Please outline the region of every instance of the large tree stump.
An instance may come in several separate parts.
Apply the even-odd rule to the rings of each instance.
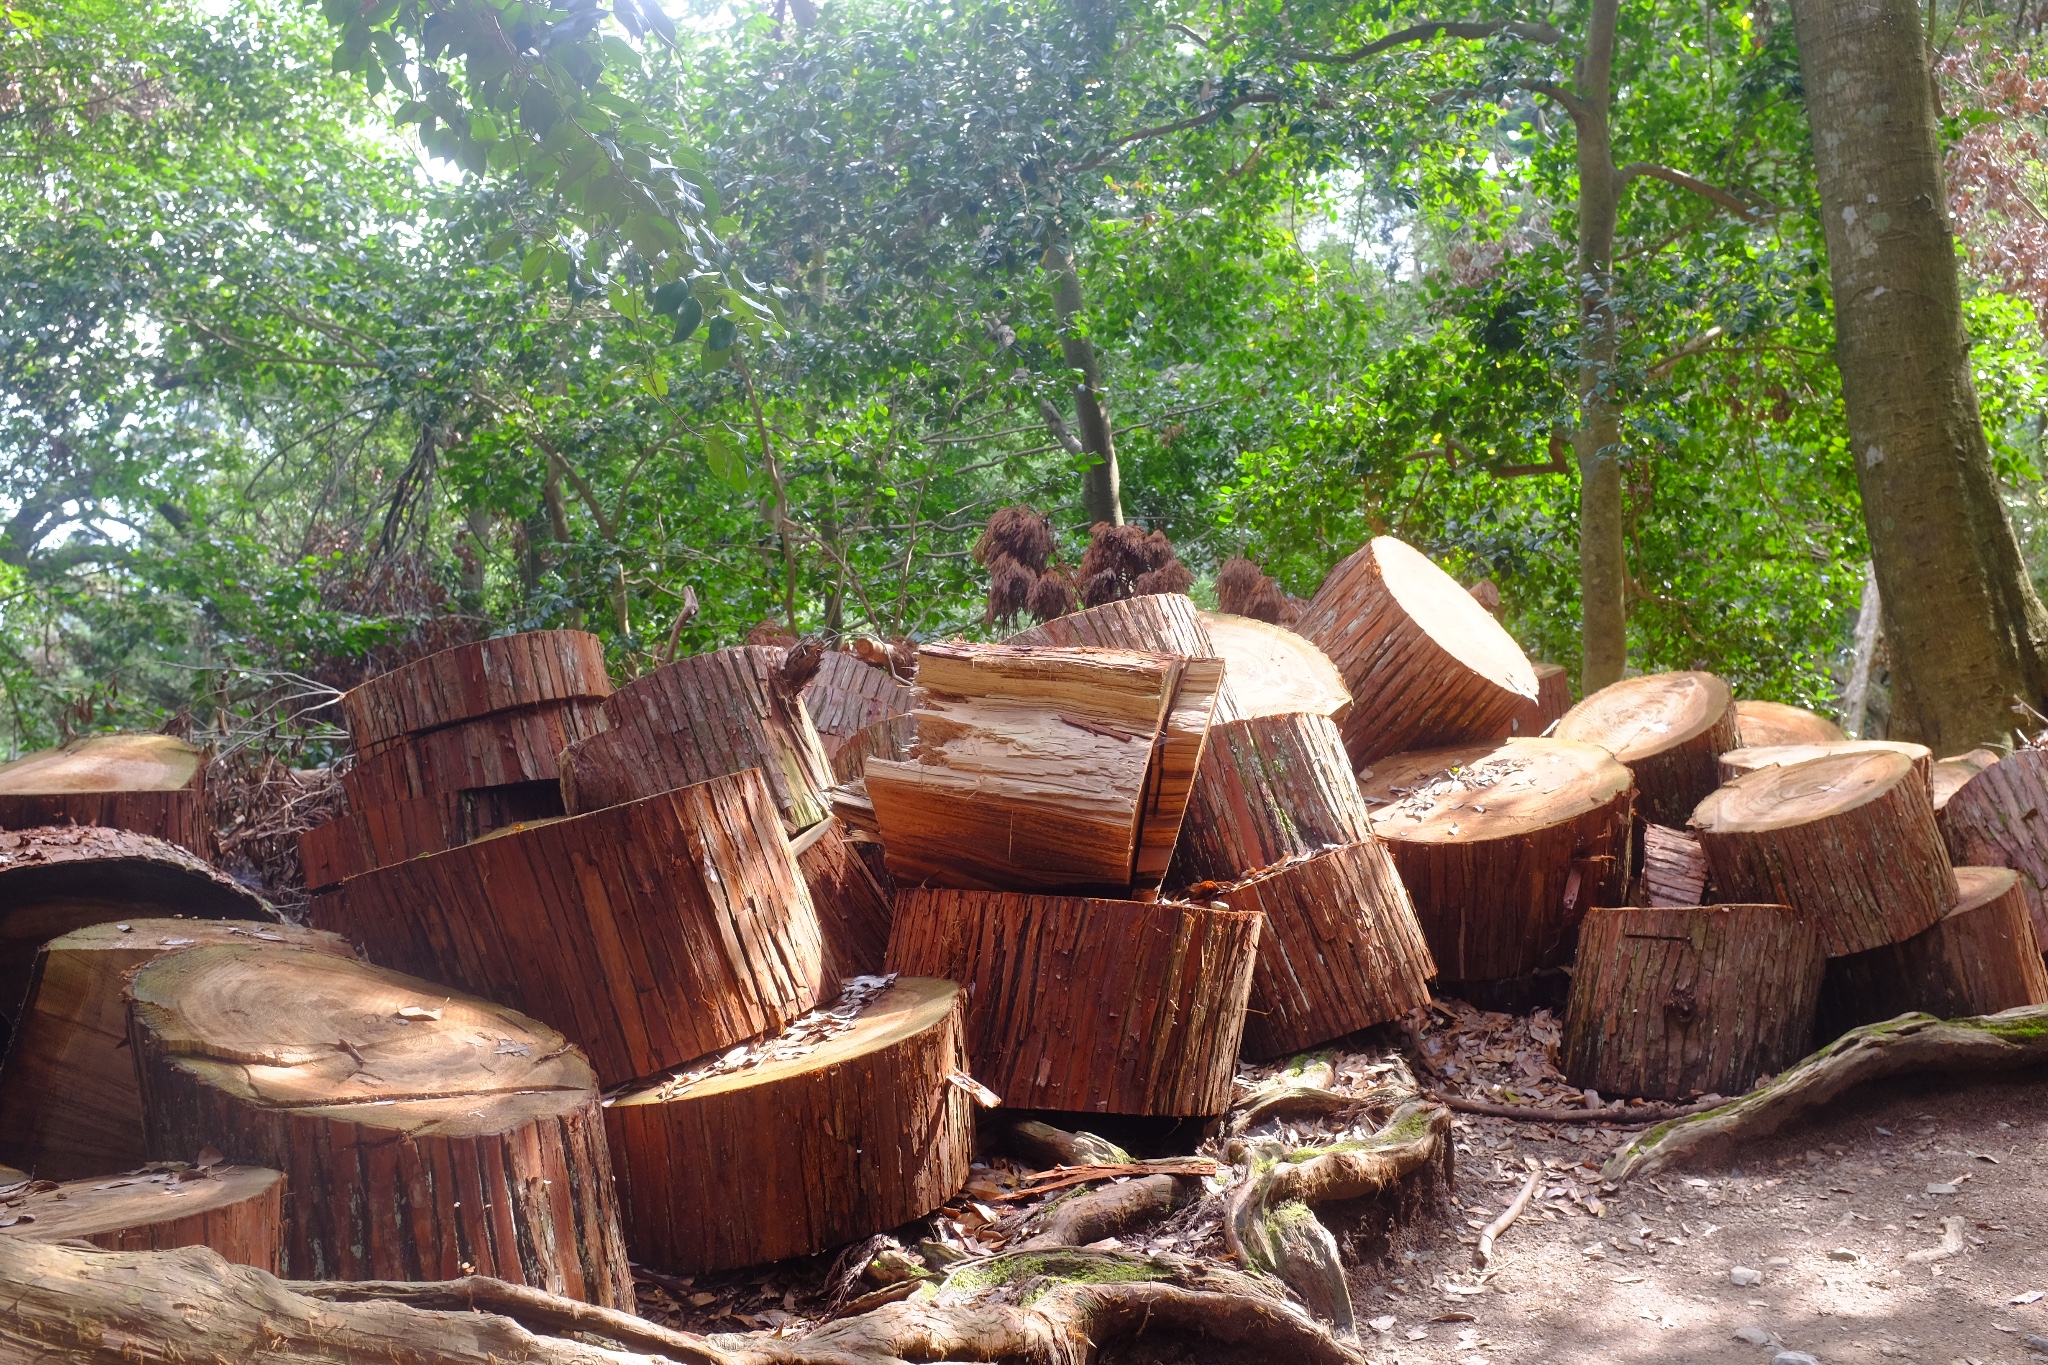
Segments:
[[[572,746],[563,756],[562,784],[566,810],[577,815],[754,768],[761,770],[788,833],[795,835],[829,814],[823,791],[833,785],[832,765],[796,687],[783,675],[784,650],[767,646],[744,646],[681,659],[630,682],[604,704],[611,729]]]
[[[359,876],[313,898],[312,921],[360,943],[376,961],[500,1001],[560,1028],[587,1053],[607,1086],[650,1075],[784,1025],[813,1006],[823,976],[818,919],[759,771],[750,770],[586,815],[522,828]]]
[[[966,1180],[974,1143],[973,1099],[952,1077],[966,1075],[965,993],[951,981],[905,976],[871,994],[801,1020],[783,1035],[760,1040],[744,1052],[619,1096],[605,1111],[629,1238],[636,1259],[672,1273],[696,1274],[811,1254],[907,1223],[944,1203]]]
[[[481,1273],[610,1307],[631,1308],[634,1291],[620,1231],[596,1082],[588,1063],[558,1032],[503,1007],[347,958],[289,947],[223,944],[164,955],[137,969],[130,980],[130,1037],[146,1103],[150,1149],[161,1158],[188,1159],[210,1145],[232,1161],[272,1166],[286,1174],[285,1273],[304,1278],[432,1280]]]
[[[1782,905],[1725,904],[1707,907],[1595,908],[1582,927],[1559,1061],[1572,1084],[1610,1094],[1679,1100],[1701,1094],[1740,1095],[1760,1076],[1776,1072],[1805,1054],[1822,977],[1823,957],[1817,934]]]
[[[1932,927],[1902,942],[1830,960],[1822,990],[1817,1037],[1825,1042],[1854,1027],[1918,1011],[1944,1018],[1992,1014],[2019,1006],[2048,1004],[2048,974],[2016,873],[2009,869],[1964,866],[1955,868],[1960,893],[1957,906]]]
[[[1986,767],[1952,793],[1941,809],[1940,826],[1947,850],[1955,864],[2006,867],[2020,874],[2019,892],[2027,904],[2037,937],[2048,944],[2048,751],[2025,747]]]
[[[575,700],[602,700],[613,692],[599,637],[582,631],[552,630],[497,637],[441,651],[373,677],[342,696],[340,708],[354,744],[364,751],[408,735],[415,735],[505,711]]]
[[[1926,746],[1902,741],[1845,741],[1837,743],[1788,744],[1737,748],[1719,755],[1718,766],[1721,780],[1724,784],[1763,767],[1784,766],[1838,753],[1850,753],[1884,749],[1900,753],[1910,760],[1932,794],[1932,753]]]
[[[175,737],[152,734],[115,734],[80,739],[59,749],[33,753],[0,766],[0,830],[72,824],[120,829],[161,839],[209,859],[215,851],[204,786],[205,754]]]
[[[1233,882],[1258,870],[1335,845],[1354,843],[1371,837],[1371,813],[1361,797],[1336,725],[1323,715],[1295,713],[1237,721],[1212,727],[1166,885],[1176,889],[1205,881]]]
[[[1277,1057],[1401,1016],[1431,1000],[1427,982],[1437,971],[1394,863],[1378,839],[1368,834],[1363,840],[1257,873],[1220,893],[1233,910],[1256,910],[1264,915],[1243,1042],[1245,1055],[1258,1059]]]
[[[1781,703],[1739,699],[1735,704],[1739,744],[1745,747],[1762,747],[1793,744],[1827,744],[1845,742],[1848,738],[1839,725],[1811,711]]]
[[[1641,879],[1642,905],[1654,908],[1694,907],[1708,902],[1706,892],[1710,877],[1710,868],[1698,837],[1687,831],[1650,823],[1644,828]]]
[[[191,1166],[169,1165],[110,1178],[105,1175],[59,1183],[40,1180],[13,1191],[0,1187],[0,1234],[37,1242],[82,1241],[111,1251],[163,1251],[186,1246],[207,1246],[228,1261],[280,1274],[284,1181],[279,1171],[258,1166],[214,1165],[203,1171]]]
[[[1226,674],[1217,714],[1218,723],[1297,713],[1316,714],[1341,723],[1353,700],[1335,663],[1311,641],[1286,626],[1222,612],[1198,612],[1198,617],[1210,637],[1215,655],[1226,662]]]
[[[1569,673],[1563,666],[1541,662],[1531,662],[1537,681],[1538,693],[1535,698],[1524,703],[1511,724],[1510,735],[1520,737],[1541,737],[1571,709]]]
[[[541,781],[504,786],[464,790],[344,812],[333,820],[300,833],[299,844],[304,883],[308,892],[328,888],[351,876],[411,858],[460,846],[495,830],[523,822],[555,818],[565,814],[558,782]]]
[[[1403,754],[1383,760],[1360,782],[1363,795],[1374,808],[1374,827],[1394,858],[1441,976],[1440,993],[1458,989],[1450,983],[1503,981],[1569,962],[1578,923],[1589,906],[1619,903],[1628,887],[1633,785],[1629,771],[1598,746],[1538,738]]]
[[[1227,1110],[1258,948],[1261,917],[1255,912],[1166,902],[1150,903],[917,887],[899,892],[889,954],[890,971],[959,981],[969,990],[968,1037],[973,1074],[1013,1106],[1107,1113],[1202,1116]]]
[[[564,749],[603,731],[600,704],[588,699],[570,699],[464,721],[416,736],[398,737],[360,755],[341,779],[352,809],[361,810],[483,788],[556,781],[561,772],[559,760]]]
[[[1738,744],[1735,712],[1729,685],[1714,675],[1702,672],[1681,672],[1626,678],[1581,701],[1558,722],[1554,732],[1557,738],[1597,744],[1612,753],[1634,773],[1640,812],[1653,823],[1683,826],[1701,800],[1721,784],[1716,759]]]
[[[820,925],[825,989],[836,992],[836,983],[849,977],[882,972],[885,960],[892,916],[889,896],[879,884],[836,818],[827,818],[791,841],[791,852],[806,885]]]
[[[1732,901],[1784,904],[1816,930],[1829,957],[1865,951],[1910,937],[1938,922],[1956,902],[1957,886],[1935,822],[1927,786],[1907,756],[1887,749],[1835,754],[1784,767],[1763,768],[1717,790],[1700,805],[1693,818],[1720,894]]]
[[[147,1159],[142,1100],[128,1043],[124,979],[130,971],[162,954],[201,944],[271,942],[347,956],[353,952],[341,937],[289,924],[171,919],[136,919],[90,926],[56,937],[37,952],[24,1006],[0,1071],[0,1159],[46,1179],[67,1180],[133,1168]]]
[[[853,654],[836,650],[823,653],[817,673],[801,692],[801,698],[824,747],[836,765],[839,751],[865,728],[895,716],[908,714],[914,707],[914,688],[896,678],[887,668],[873,666]]]
[[[1420,552],[1393,537],[1377,537],[1330,570],[1296,628],[1325,651],[1340,671],[1356,702],[1340,725],[1354,766],[1366,766],[1385,756],[1407,750],[1502,738],[1538,691],[1534,670],[1516,642],[1468,592]]]

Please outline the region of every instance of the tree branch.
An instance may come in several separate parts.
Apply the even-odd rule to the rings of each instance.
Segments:
[[[1060,168],[1063,173],[1080,173],[1097,168],[1106,163],[1125,147],[1133,143],[1201,126],[1221,118],[1241,107],[1257,104],[1275,104],[1280,102],[1280,95],[1269,92],[1256,92],[1241,95],[1208,112],[1173,122],[1134,131],[1115,140],[1103,149],[1083,162],[1066,164]]]
[[[1553,81],[1521,80],[1514,83],[1518,88],[1545,95],[1565,109],[1576,125],[1583,127],[1593,116],[1593,110],[1578,97]]]
[[[1648,370],[1648,377],[1653,380],[1662,380],[1669,377],[1678,364],[1685,359],[1709,349],[1724,336],[1724,328],[1716,325],[1687,342]]]
[[[1565,35],[1548,23],[1505,20],[1479,22],[1443,20],[1427,20],[1383,37],[1353,51],[1338,53],[1316,53],[1296,50],[1285,54],[1289,60],[1324,65],[1351,65],[1399,46],[1427,42],[1443,36],[1467,40],[1480,40],[1504,33],[1548,46],[1557,46],[1563,42]]]
[[[1753,203],[1732,192],[1710,184],[1678,170],[1655,163],[1635,162],[1622,167],[1617,173],[1616,184],[1617,194],[1639,175],[1662,180],[1701,196],[1741,218],[1752,221],[1777,213],[1776,207],[1763,203]]]

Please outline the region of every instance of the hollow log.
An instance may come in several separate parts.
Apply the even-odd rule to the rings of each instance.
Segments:
[[[1222,612],[1197,612],[1197,616],[1208,632],[1215,654],[1226,662],[1226,673],[1217,715],[1218,724],[1300,712],[1342,721],[1352,704],[1352,696],[1335,664],[1313,642],[1286,626]]]
[[[973,1075],[1014,1106],[1089,1112],[1197,1116],[1221,1113],[1228,1107],[1260,936],[1260,917],[1256,912],[1166,902],[1150,903],[919,887],[899,891],[889,953],[890,971],[959,981],[970,991],[967,1026]]]
[[[105,1176],[61,1182],[38,1180],[14,1189],[0,1188],[0,1234],[37,1242],[83,1241],[110,1251],[161,1251],[190,1246],[207,1246],[229,1262],[280,1272],[284,1182],[279,1171],[257,1166],[211,1165],[207,1169],[170,1164],[111,1178]]]
[[[1727,904],[1705,907],[1595,908],[1582,925],[1560,1056],[1561,1067],[1572,1084],[1606,1093],[1664,1099],[1746,1092],[1760,1075],[1774,1073],[1803,1056],[1812,1026],[1824,963],[1818,936],[1784,906]]]
[[[2028,906],[2038,940],[2048,944],[2048,750],[2023,748],[1985,767],[1953,792],[1941,809],[1940,826],[1946,848],[1956,865],[2008,867],[2020,874],[2019,891]]]
[[[198,947],[155,958],[130,977],[130,1038],[144,1096],[152,1155],[186,1160],[210,1146],[230,1160],[281,1169],[287,1178],[284,1265],[292,1275],[347,1279],[443,1279],[479,1272],[609,1307],[631,1308],[633,1288],[619,1227],[595,1075],[560,1033],[501,1006],[347,958],[292,947],[257,944]]]
[[[1633,783],[1629,771],[1601,748],[1564,740],[1534,738],[1399,755],[1383,760],[1360,782],[1378,833],[1394,858],[1441,976],[1440,993],[1453,993],[1455,983],[1500,981],[1569,962],[1579,921],[1589,906],[1619,903],[1628,888]]]
[[[818,672],[800,694],[823,746],[836,765],[839,751],[865,728],[914,709],[914,689],[896,678],[888,669],[867,664],[854,654],[836,650],[823,653]]]
[[[1231,882],[1286,860],[1372,837],[1370,812],[1361,797],[1336,725],[1322,715],[1295,713],[1236,721],[1212,727],[1166,885],[1180,889],[1204,881]]]
[[[341,937],[289,924],[178,919],[133,919],[81,928],[51,940],[36,953],[22,1011],[0,1072],[0,1159],[47,1180],[71,1180],[134,1168],[147,1159],[142,1100],[128,1043],[124,980],[131,970],[165,953],[203,944],[270,942],[346,956],[353,952]]]
[[[819,920],[759,771],[750,770],[594,813],[527,827],[355,877],[313,898],[312,923],[350,937],[380,963],[505,1003],[561,1029],[588,1054],[607,1087],[650,1075],[785,1025],[815,1004],[822,977]]]
[[[876,722],[845,740],[833,754],[834,774],[837,782],[842,784],[863,779],[866,759],[872,756],[894,761],[907,761],[916,746],[918,731],[916,713],[908,713]]]
[[[550,630],[502,636],[446,649],[373,677],[343,695],[340,706],[352,740],[359,750],[501,712],[571,701],[602,700],[613,692],[599,637],[582,631]]]
[[[565,815],[559,782],[551,780],[441,793],[423,798],[349,811],[298,836],[306,890],[319,891],[352,876],[410,858],[454,848],[489,833],[518,823],[555,818]]]
[[[359,754],[353,767],[340,776],[352,810],[409,802],[473,789],[556,781],[561,774],[559,758],[565,748],[603,731],[599,702],[574,698],[461,722],[416,736],[402,736]]]
[[[33,753],[0,766],[0,830],[62,825],[94,826],[126,830],[176,844],[204,859],[212,859],[214,846],[204,785],[205,753],[167,734],[115,734],[80,739],[59,749]]]
[[[628,1241],[636,1259],[674,1274],[698,1274],[814,1253],[910,1222],[946,1202],[966,1180],[974,1141],[973,1099],[952,1077],[966,1072],[963,991],[951,981],[901,976],[869,997],[808,1016],[782,1035],[755,1042],[736,1065],[727,1059],[627,1092],[613,1100],[604,1114],[617,1168]]]
[[[1718,758],[1718,770],[1723,784],[1764,767],[1783,766],[1833,754],[1888,749],[1902,754],[1912,761],[1916,772],[1928,783],[1932,796],[1932,755],[1927,746],[1901,741],[1844,741],[1837,743],[1792,744],[1736,748],[1723,754]]]
[[[1378,838],[1368,834],[1363,840],[1261,871],[1220,893],[1231,909],[1259,911],[1264,917],[1243,1041],[1244,1054],[1257,1060],[1281,1056],[1403,1015],[1430,1002],[1427,982],[1437,971],[1392,858]]]
[[[1425,556],[1396,538],[1377,537],[1330,570],[1296,628],[1328,654],[1357,702],[1340,725],[1353,765],[1359,768],[1401,751],[1504,738],[1526,704],[1538,697],[1536,674],[1519,646],[1471,595]]]
[[[1739,743],[1744,747],[1761,747],[1795,744],[1828,744],[1845,742],[1848,737],[1838,724],[1809,710],[1781,703],[1739,699],[1735,702]]]
[[[1596,744],[1608,750],[1634,773],[1640,812],[1651,822],[1682,826],[1700,802],[1721,783],[1716,759],[1738,744],[1735,711],[1729,686],[1720,678],[1705,672],[1678,672],[1626,678],[1581,701],[1558,722],[1554,734],[1559,738]]]
[[[1957,901],[1956,881],[1935,823],[1928,788],[1907,756],[1890,750],[1838,753],[1787,766],[1759,769],[1717,790],[1700,805],[1693,818],[1720,894],[1731,901],[1784,904],[1818,933],[1829,957],[1861,952],[1910,937],[1938,922]]]
[[[1540,662],[1531,662],[1537,680],[1538,696],[1524,703],[1511,724],[1510,735],[1522,737],[1541,737],[1571,709],[1569,673],[1563,666]]]
[[[1687,831],[1650,823],[1644,829],[1641,879],[1642,905],[1653,908],[1698,906],[1708,903],[1707,889],[1711,871],[1698,837]]]
[[[890,899],[835,818],[827,818],[791,842],[792,855],[809,892],[820,926],[825,990],[837,990],[834,984],[848,977],[883,971],[892,916]]]

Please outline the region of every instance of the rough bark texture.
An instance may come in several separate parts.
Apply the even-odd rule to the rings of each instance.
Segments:
[[[1582,927],[1559,1062],[1572,1084],[1604,1093],[1681,1100],[1704,1093],[1730,1095],[1746,1092],[1760,1075],[1774,1073],[1804,1055],[1825,965],[1817,935],[1782,905],[1728,905],[1704,907],[1606,908],[1590,911]]]
[[[1532,662],[1538,688],[1538,697],[1524,703],[1511,724],[1510,735],[1516,737],[1541,737],[1571,709],[1569,674],[1563,666],[1549,663]]]
[[[313,899],[312,921],[358,942],[379,962],[500,1001],[558,1027],[587,1052],[607,1086],[643,1077],[783,1026],[813,1006],[823,976],[818,920],[759,772],[748,771],[587,815],[512,832],[351,879]]]
[[[1733,698],[1726,683],[1708,672],[1684,672],[1630,677],[1589,696],[1560,719],[1554,733],[1558,738],[1596,744],[1608,750],[1634,773],[1640,811],[1648,820],[1669,825],[1684,825],[1700,801],[1721,784],[1716,759],[1739,744]]]
[[[1787,767],[1764,768],[1722,788],[1702,803],[1694,818],[1719,894],[1731,900],[1786,905],[1816,930],[1829,957],[1865,951],[1907,938],[1937,923],[1956,904],[1957,884],[1936,826],[1927,787],[1906,756],[1890,751],[1842,753]]]
[[[1582,636],[1581,688],[1588,696],[1622,679],[1626,664],[1627,569],[1622,464],[1626,451],[1621,430],[1621,401],[1614,388],[1622,312],[1613,302],[1613,247],[1623,186],[1613,160],[1609,107],[1620,0],[1594,0],[1587,17],[1584,45],[1574,67],[1578,109],[1573,112],[1578,179],[1576,280],[1579,296],[1578,371],[1576,387],[1580,417],[1572,438],[1580,479],[1579,554]]]
[[[1927,784],[1932,798],[1932,754],[1925,746],[1909,742],[1876,740],[1774,745],[1736,748],[1720,755],[1718,765],[1722,783],[1731,782],[1748,773],[1766,767],[1785,766],[1838,753],[1864,752],[1883,749],[1902,754],[1913,763],[1915,770]]]
[[[1361,797],[1336,725],[1323,715],[1295,713],[1243,720],[1212,727],[1166,883],[1169,888],[1182,888],[1204,881],[1232,882],[1284,860],[1371,838],[1370,812]]]
[[[364,751],[393,740],[505,711],[576,699],[601,700],[612,692],[599,637],[581,631],[555,630],[503,636],[451,648],[401,666],[364,682],[341,697],[342,715],[355,745]]]
[[[1227,1110],[1260,936],[1259,914],[1166,902],[1148,904],[1072,897],[916,888],[899,893],[889,955],[891,971],[953,979],[969,988],[968,1035],[973,1074],[1013,1106],[1107,1113],[1209,1115]]]
[[[1505,737],[1524,705],[1538,696],[1534,672],[1518,645],[1468,592],[1416,550],[1393,537],[1377,537],[1330,570],[1297,628],[1328,654],[1357,700],[1340,727],[1355,767],[1404,750]]]
[[[1976,400],[1942,172],[1938,108],[1918,5],[1909,0],[1795,0],[1792,11],[1802,67],[1835,303],[1836,349],[1860,494],[1892,652],[1893,734],[1949,753],[2002,739],[2013,729],[2015,700],[2041,705],[2048,694],[2048,615],[2035,594],[2000,496]]]
[[[1073,391],[1076,420],[1083,449],[1095,458],[1083,475],[1083,505],[1090,522],[1123,525],[1124,519],[1120,497],[1120,477],[1111,421],[1096,354],[1083,323],[1083,293],[1071,246],[1062,232],[1045,250],[1041,264],[1051,286],[1063,360],[1066,369],[1078,378]]]
[[[1736,706],[1739,743],[1747,748],[1789,744],[1822,744],[1843,742],[1849,738],[1839,725],[1809,710],[1781,703],[1738,699]]]
[[[871,665],[852,654],[835,650],[822,654],[819,671],[801,692],[802,701],[827,752],[836,764],[839,751],[866,727],[913,710],[913,688],[894,677],[887,669]]]
[[[2019,891],[2028,906],[2037,937],[2048,943],[2048,751],[2024,748],[1987,767],[1956,789],[1941,809],[1939,821],[1946,848],[1956,865],[2008,867],[2020,874]]]
[[[1652,824],[1644,829],[1641,880],[1642,904],[1649,907],[1691,907],[1707,903],[1710,868],[1698,837],[1686,831]]]
[[[1946,841],[1950,838],[1945,809],[1950,799],[1981,772],[2000,760],[2001,756],[1997,751],[1980,748],[1963,754],[1937,760],[1931,766],[1929,780],[1938,823]]]
[[[127,973],[164,953],[204,944],[271,942],[350,957],[352,949],[338,936],[296,926],[248,921],[137,919],[91,926],[55,938],[37,953],[22,1010],[0,1070],[0,1159],[44,1179],[69,1180],[131,1169],[147,1159],[142,1100],[127,1035],[127,1005],[123,995]]]
[[[1338,667],[1314,643],[1287,626],[1221,612],[1198,612],[1197,616],[1209,634],[1214,654],[1227,662],[1224,689],[1218,705],[1217,723],[1302,712],[1324,716],[1341,723],[1353,702]]]
[[[210,860],[215,850],[204,785],[205,754],[172,736],[123,734],[85,738],[56,750],[31,754],[0,766],[0,830],[59,825],[82,825],[121,829],[165,840]]]
[[[281,1263],[284,1181],[279,1171],[257,1166],[213,1166],[203,1173],[192,1167],[141,1169],[111,1180],[105,1175],[53,1184],[38,1182],[15,1191],[0,1188],[0,1215],[13,1219],[0,1233],[35,1242],[83,1241],[110,1251],[160,1251],[205,1245],[230,1262],[279,1274]]]
[[[414,857],[444,851],[515,823],[561,817],[565,813],[558,782],[552,780],[459,791],[343,812],[338,818],[299,834],[299,846],[306,889],[320,891],[350,877]]]
[[[1174,654],[1184,657],[1214,656],[1216,651],[1207,628],[1191,599],[1182,594],[1148,594],[1112,602],[1052,619],[1006,638],[1004,644],[1022,647],[1092,647]]]
[[[1370,833],[1361,841],[1262,871],[1220,893],[1231,909],[1258,911],[1264,915],[1243,1044],[1246,1056],[1269,1059],[1399,1017],[1429,1002],[1428,980],[1437,973],[1408,896],[1386,848]]]
[[[559,760],[564,749],[603,731],[599,702],[574,698],[461,722],[416,736],[399,737],[360,754],[341,780],[353,810],[415,801],[475,789],[554,781],[561,775]]]
[[[890,899],[846,836],[837,818],[828,818],[792,841],[791,850],[810,895],[821,928],[823,974],[828,992],[834,983],[851,976],[879,973],[884,965],[892,916]]]
[[[848,1027],[819,1041],[803,1026],[757,1045],[760,1064],[699,1078],[688,1074],[619,1096],[605,1111],[629,1240],[637,1260],[677,1274],[695,1274],[811,1254],[904,1224],[942,1204],[965,1183],[974,1143],[973,1099],[952,1077],[966,1072],[965,993],[950,981],[904,977],[864,1005]]]
[[[595,1075],[561,1035],[508,1009],[345,958],[286,946],[202,946],[154,959],[131,977],[130,1037],[145,1099],[151,1150],[162,1159],[188,1159],[210,1145],[232,1161],[272,1166],[287,1177],[284,1265],[293,1275],[346,1279],[443,1279],[480,1272],[610,1307],[631,1307],[634,1292],[620,1232]]]
[[[833,755],[834,776],[839,784],[863,780],[867,758],[872,756],[894,761],[907,761],[917,744],[918,726],[915,713],[888,718],[866,727],[840,745]]]

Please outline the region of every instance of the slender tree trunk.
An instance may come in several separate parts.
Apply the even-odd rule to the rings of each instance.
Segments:
[[[1077,423],[1082,446],[1095,460],[1084,476],[1084,506],[1090,521],[1121,525],[1124,521],[1120,497],[1120,479],[1110,418],[1102,392],[1100,369],[1092,342],[1074,326],[1083,308],[1081,286],[1069,244],[1063,236],[1055,239],[1045,252],[1042,265],[1052,283],[1056,318],[1060,327],[1062,352],[1066,367],[1082,376],[1074,391]]]
[[[1833,285],[1837,343],[1849,432],[1892,660],[1894,737],[1920,741],[1939,753],[1958,752],[2010,734],[2016,700],[2041,705],[2048,694],[2048,616],[2033,590],[1998,492],[1973,386],[1952,237],[1946,213],[1933,82],[1915,0],[1792,0]]]

